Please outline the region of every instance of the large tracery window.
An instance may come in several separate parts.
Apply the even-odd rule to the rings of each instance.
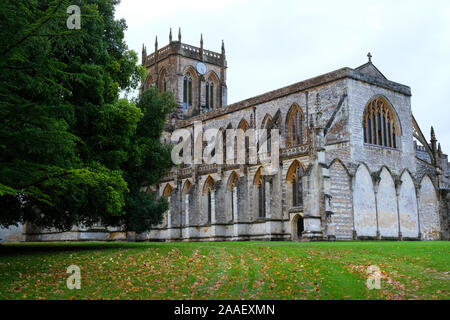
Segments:
[[[364,115],[363,131],[364,135],[364,143],[393,148],[397,148],[398,144],[399,131],[395,119],[396,121],[395,115],[392,109],[389,105],[383,98],[379,97],[370,101],[365,110]]]
[[[184,110],[186,110],[191,107],[192,107],[192,78],[190,74],[191,73],[187,73],[184,78],[183,85],[183,106]]]
[[[303,113],[301,109],[298,105],[294,104],[291,108],[288,114],[287,119],[287,129],[289,133],[289,137],[288,144],[291,146],[302,145],[306,143],[304,129],[304,118]]]

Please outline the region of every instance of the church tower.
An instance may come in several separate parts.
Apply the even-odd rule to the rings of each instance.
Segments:
[[[181,31],[179,28],[177,41],[172,40],[172,30],[170,30],[169,37],[169,44],[161,48],[158,47],[158,40],[156,37],[154,52],[148,55],[145,46],[143,46],[142,53],[142,64],[146,69],[147,73],[146,78],[141,88],[141,92],[153,85],[157,87],[161,92],[166,91],[172,91],[178,106],[176,111],[169,117],[172,123],[177,120],[187,119],[200,114],[213,111],[226,106],[227,102],[226,70],[227,66],[225,55],[225,50],[223,40],[222,42],[221,53],[211,51],[203,49],[203,35],[200,36],[200,46],[198,47],[182,43],[181,38]]]

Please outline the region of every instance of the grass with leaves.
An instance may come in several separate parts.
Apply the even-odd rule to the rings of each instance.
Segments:
[[[450,299],[450,242],[323,242],[311,243],[269,242],[172,243],[121,243],[79,242],[75,243],[38,243],[8,244],[0,246],[0,299],[217,299],[436,299]],[[71,264],[81,268],[81,290],[71,290],[67,289],[66,280],[70,275],[66,271]],[[369,266],[378,266],[381,289],[368,290],[367,283]]]

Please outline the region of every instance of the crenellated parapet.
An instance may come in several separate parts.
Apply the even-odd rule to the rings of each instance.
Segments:
[[[161,48],[150,54],[143,57],[143,66],[147,68],[152,66],[155,64],[164,60],[171,55],[180,55],[184,57],[202,61],[208,63],[213,64],[219,66],[226,67],[226,62],[224,54],[208,50],[202,48],[187,44],[177,41],[172,41],[167,45]]]

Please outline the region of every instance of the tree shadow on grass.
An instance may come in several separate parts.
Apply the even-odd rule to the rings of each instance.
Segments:
[[[94,243],[70,243],[62,242],[60,243],[52,243],[38,244],[30,243],[24,244],[20,243],[14,244],[0,244],[0,257],[4,256],[23,255],[46,253],[78,252],[87,251],[122,249],[130,249],[140,247],[135,243],[120,242],[108,243],[109,242],[101,243],[100,242]]]

